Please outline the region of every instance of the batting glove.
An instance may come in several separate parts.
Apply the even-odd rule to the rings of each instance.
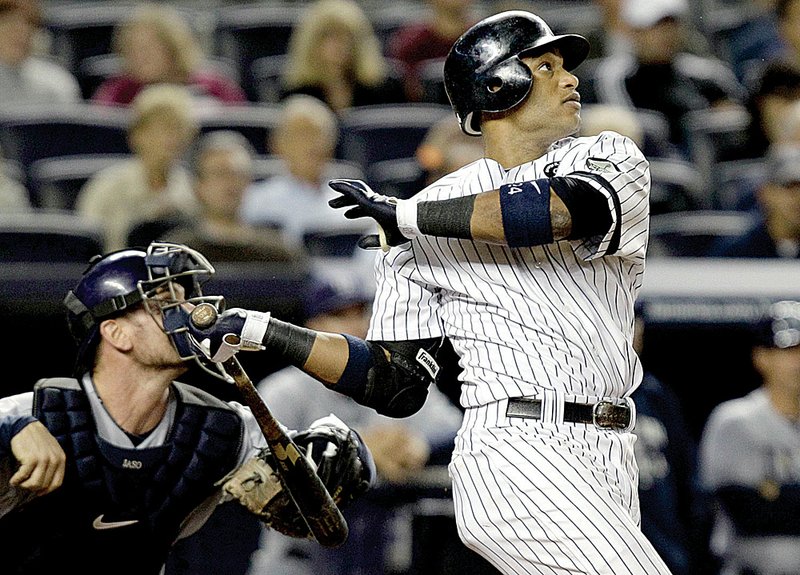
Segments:
[[[346,179],[329,180],[329,186],[334,190],[342,195],[329,201],[329,205],[333,208],[340,208],[351,207],[344,214],[345,218],[352,219],[369,217],[375,220],[379,226],[379,234],[373,234],[362,237],[357,244],[362,248],[367,249],[382,248],[385,252],[392,246],[397,246],[407,242],[411,237],[405,229],[401,230],[398,221],[398,210],[407,207],[402,204],[409,201],[383,195],[376,193],[363,181]]]
[[[194,345],[209,359],[214,362],[224,362],[240,351],[258,351],[264,349],[262,343],[270,318],[270,313],[252,311],[239,308],[232,308],[219,315],[215,323],[204,329],[197,328],[192,322],[188,322],[189,333]]]

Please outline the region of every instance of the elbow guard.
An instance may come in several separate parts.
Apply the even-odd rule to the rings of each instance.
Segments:
[[[405,418],[419,411],[427,399],[429,385],[434,382],[439,369],[438,365],[432,354],[426,347],[433,351],[439,340],[430,340],[431,346],[420,346],[418,342],[368,342],[373,361],[367,379],[362,398],[355,398],[362,404],[371,407],[383,415],[395,418]]]

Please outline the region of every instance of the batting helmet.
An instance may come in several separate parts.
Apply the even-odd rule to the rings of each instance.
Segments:
[[[203,296],[201,285],[213,276],[215,270],[201,254],[181,244],[154,242],[146,250],[126,249],[95,257],[74,289],[69,291],[64,300],[69,328],[78,345],[76,375],[88,367],[99,339],[99,326],[102,321],[128,312],[135,306],[166,290],[170,297],[159,296],[157,306],[147,306],[151,313],[161,312],[163,329],[170,337],[182,359],[196,359],[202,366],[204,358],[192,345],[187,329],[188,313],[181,305],[187,302],[196,303],[207,301],[219,308],[224,307],[221,296]],[[182,298],[176,294],[172,281],[185,288]]]
[[[489,17],[477,23],[463,34],[453,45],[444,63],[444,80],[446,92],[463,131],[472,136],[480,135],[480,112],[499,112],[513,108],[524,100],[532,87],[532,72],[519,58],[524,55],[549,48],[558,48],[564,60],[564,67],[570,71],[585,59],[589,51],[589,43],[584,37],[575,34],[555,35],[547,24],[539,17],[526,11],[507,11]]]

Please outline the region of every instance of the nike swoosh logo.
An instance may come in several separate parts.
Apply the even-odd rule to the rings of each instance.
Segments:
[[[92,524],[93,528],[97,530],[113,529],[127,526],[138,523],[139,520],[134,520],[112,521],[107,522],[103,520],[104,514],[102,514],[95,518]]]

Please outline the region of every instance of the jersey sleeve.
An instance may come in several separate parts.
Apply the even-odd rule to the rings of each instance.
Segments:
[[[367,340],[403,341],[442,337],[441,321],[438,316],[438,294],[432,288],[412,279],[414,264],[413,250],[410,243],[391,249],[388,253],[377,256],[376,263],[376,279],[377,285],[373,305],[373,311]]]
[[[649,197],[651,180],[648,162],[633,140],[613,132],[603,132],[596,137],[590,139],[588,143],[569,164],[568,168],[559,171],[557,175],[575,177],[587,182],[606,197],[612,218],[611,226],[604,235],[598,235],[572,242],[577,254],[585,260],[614,255],[625,257],[643,255],[646,250],[649,226]]]

